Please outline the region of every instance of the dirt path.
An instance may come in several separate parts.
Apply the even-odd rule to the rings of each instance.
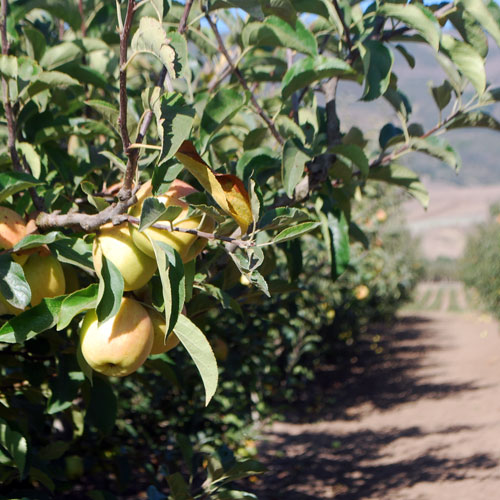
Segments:
[[[405,312],[394,327],[381,329],[383,353],[377,355],[367,347],[366,354],[356,360],[348,375],[341,377],[336,371],[326,369],[322,376],[322,388],[320,394],[312,395],[299,412],[289,415],[286,422],[274,424],[260,448],[261,456],[270,469],[254,486],[259,500],[285,499],[388,500],[492,500],[500,497],[500,340],[497,324],[486,317],[475,314],[432,312],[413,314]]]

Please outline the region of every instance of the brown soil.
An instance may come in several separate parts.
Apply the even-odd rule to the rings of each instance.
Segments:
[[[380,329],[382,353],[377,355],[370,347],[372,340],[368,339],[365,353],[353,361],[352,368],[344,374],[333,368],[324,368],[317,391],[309,390],[307,400],[282,422],[273,424],[260,447],[260,457],[269,469],[254,486],[259,500],[287,499],[388,500],[489,500],[500,498],[500,338],[496,323],[486,316],[429,312],[401,315],[394,327]]]

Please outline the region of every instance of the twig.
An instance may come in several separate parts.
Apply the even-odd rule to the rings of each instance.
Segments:
[[[345,40],[349,50],[349,58],[353,51],[353,46],[351,38],[350,30],[345,21],[344,13],[343,12],[339,5],[337,0],[333,0],[334,7],[340,19],[344,32]]]
[[[131,195],[132,187],[137,168],[137,163],[138,153],[128,150],[131,143],[127,127],[127,114],[128,100],[126,84],[127,84],[127,68],[126,68],[128,48],[128,42],[135,10],[135,0],[128,0],[127,10],[123,28],[120,33],[120,68],[119,83],[120,87],[119,92],[119,116],[118,120],[123,147],[125,153],[128,159],[124,182],[123,186],[119,193],[119,200],[127,200]]]
[[[86,37],[86,33],[87,31],[86,27],[84,10],[83,5],[83,0],[78,0],[78,5],[81,18],[81,28],[82,36],[85,37]]]
[[[226,48],[216,24],[211,18],[207,11],[205,12],[205,16],[216,38],[220,50],[223,54],[231,68],[231,70],[235,75],[242,86],[250,95],[250,99],[256,111],[264,121],[279,144],[283,145],[285,141],[276,128],[273,122],[259,104],[239,69],[235,66]]]
[[[194,0],[187,0],[185,6],[180,22],[178,31],[181,35],[185,33],[187,30],[187,23],[188,19],[193,3]]]
[[[203,238],[211,240],[217,240],[227,242],[242,248],[246,248],[254,246],[254,242],[248,240],[244,240],[236,238],[222,236],[218,236],[212,233],[203,232],[196,229],[191,229],[174,226],[170,224],[154,223],[149,227],[172,232],[178,232],[190,234]],[[127,216],[127,220],[131,223],[137,225],[140,223],[140,219],[136,217]]]

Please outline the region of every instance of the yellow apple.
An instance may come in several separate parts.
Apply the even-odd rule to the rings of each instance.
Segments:
[[[0,316],[8,314],[13,315],[17,315],[24,311],[22,310],[24,309],[19,309],[13,306],[9,303],[7,301],[4,296],[0,293]]]
[[[59,261],[53,255],[41,255],[36,253],[31,255],[23,267],[26,280],[31,288],[31,305],[36,306],[41,302],[43,298],[50,298],[65,294],[65,280],[63,268]]]
[[[157,268],[156,261],[148,256],[136,247],[131,237],[128,225],[125,223],[118,226],[109,223],[104,225],[100,228],[94,241],[93,252],[93,259],[95,270],[100,273],[102,265],[102,254],[115,265],[123,276],[124,282],[124,290],[129,291],[138,289],[142,287],[151,279]]]
[[[212,341],[212,348],[215,356],[217,360],[222,362],[226,361],[227,358],[229,353],[229,350],[226,342],[218,337],[215,337]]]
[[[199,238],[195,235],[176,231],[171,231],[150,227],[141,232],[131,224],[131,232],[134,243],[146,254],[154,259],[154,251],[149,238],[168,244],[179,253],[184,263],[188,262],[197,256],[207,244],[207,240]],[[186,229],[196,229],[206,232],[212,232],[215,227],[215,222],[210,217],[194,216],[188,216],[189,205],[179,198],[197,191],[193,187],[181,181],[177,180],[172,183],[167,193],[156,198],[167,206],[177,206],[183,209],[177,218],[172,222],[173,226]],[[138,202],[130,209],[130,214],[135,217],[140,217],[144,200],[152,195],[152,183],[148,180],[137,193]]]
[[[161,354],[168,351],[177,346],[180,342],[176,335],[172,332],[171,332],[165,341],[166,333],[166,323],[164,315],[155,310],[148,310],[153,325],[154,337],[153,345],[150,354]]]
[[[367,298],[369,294],[369,288],[365,285],[359,285],[355,287],[354,292],[354,296],[355,296],[357,300],[363,300]]]
[[[10,249],[26,236],[27,232],[26,223],[22,217],[16,212],[6,207],[0,206],[0,249]],[[28,256],[26,255],[13,254],[12,256],[15,261],[22,265],[26,262]]]
[[[150,353],[154,338],[153,329],[153,324],[145,308],[133,299],[123,297],[121,303],[120,308],[117,314],[99,325],[97,315],[95,310],[88,311],[83,320],[80,335],[81,351],[88,364],[96,371],[106,375],[122,377],[135,372],[144,362]]]

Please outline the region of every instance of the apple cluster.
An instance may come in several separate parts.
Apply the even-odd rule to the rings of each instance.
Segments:
[[[180,341],[173,332],[167,332],[165,317],[154,309],[130,297],[123,297],[118,312],[104,322],[99,323],[95,309],[88,311],[83,320],[80,332],[80,347],[84,358],[95,371],[111,376],[124,376],[134,372],[143,364],[149,355],[163,353],[175,347]],[[184,264],[197,257],[207,244],[207,240],[191,233],[172,231],[150,227],[141,232],[131,223],[116,225],[108,223],[99,228],[93,243],[93,261],[96,272],[100,275],[103,256],[114,264],[124,278],[124,292],[138,291],[148,283],[158,268],[151,240],[157,240],[167,244],[178,252]],[[36,306],[45,298],[63,295],[66,291],[68,278],[62,265],[51,253],[47,245],[11,255],[23,267],[25,277],[31,289],[31,306]],[[215,221],[209,217],[189,214],[189,205],[180,198],[196,192],[193,187],[180,180],[175,180],[166,193],[155,198],[167,207],[176,206],[179,213],[171,223],[173,227],[211,232],[215,229]],[[9,208],[0,207],[0,248],[10,249],[32,231],[21,216]],[[152,195],[152,185],[150,181],[143,185],[137,194],[137,202],[128,212],[134,217],[140,217],[144,201]],[[15,308],[0,295],[0,314],[18,314],[23,311]]]

